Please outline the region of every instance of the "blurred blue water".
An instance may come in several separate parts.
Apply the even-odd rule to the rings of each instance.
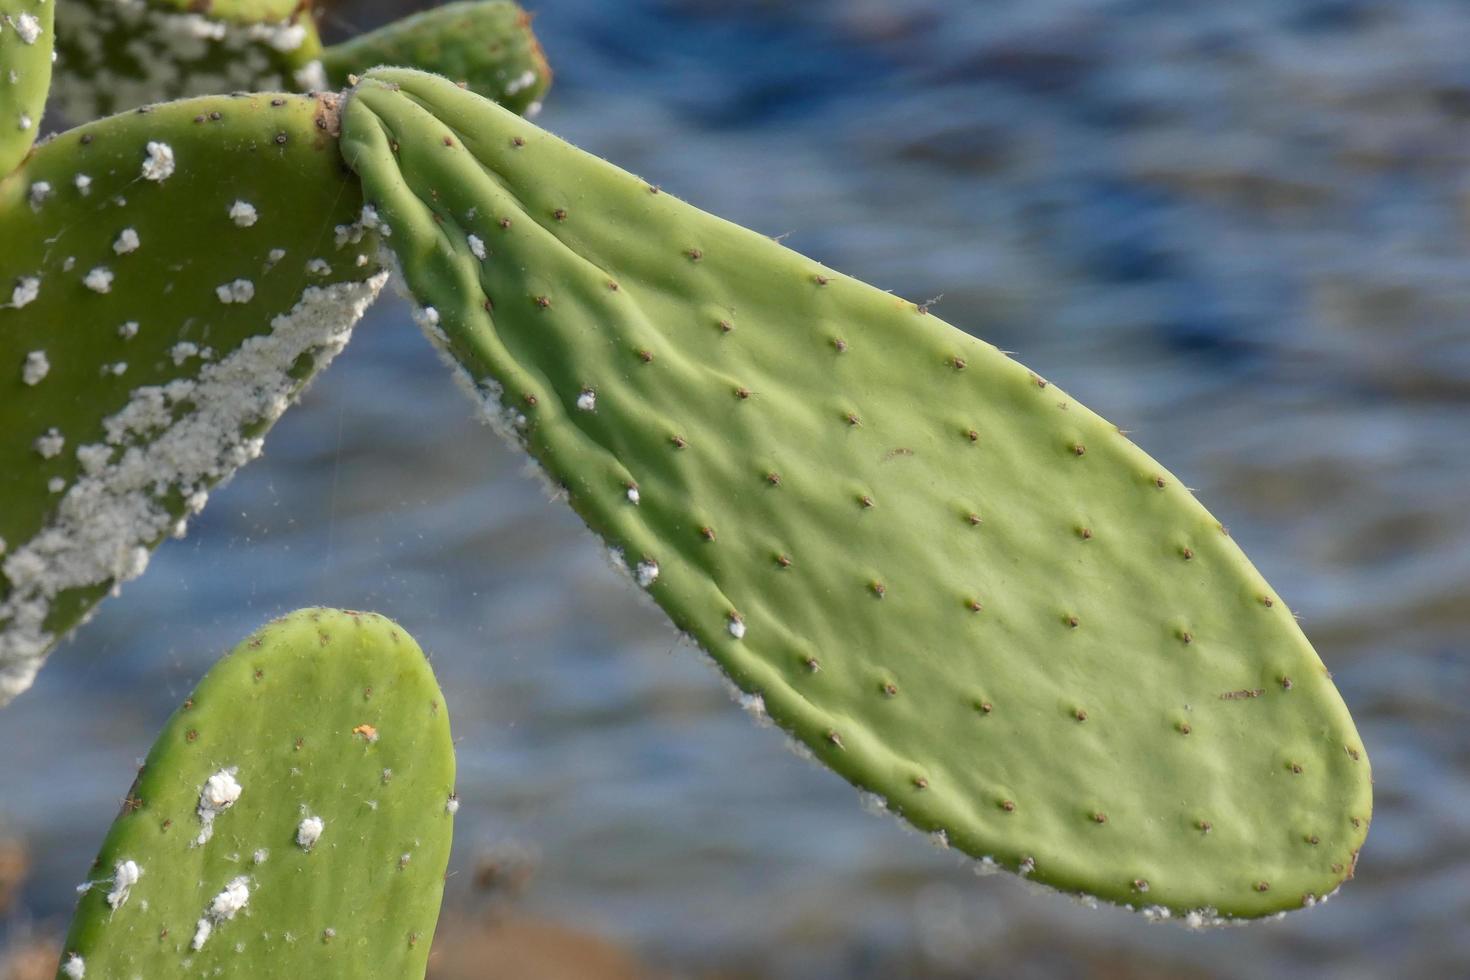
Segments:
[[[936,312],[1007,349],[1125,429],[1197,490],[1302,618],[1352,708],[1375,764],[1378,812],[1356,881],[1328,906],[1266,926],[1196,936],[988,878],[862,809],[846,784],[798,759],[730,704],[718,678],[610,569],[565,506],[549,504],[458,395],[396,300],[380,303],[337,363],[270,435],[266,455],[217,495],[186,541],[165,544],[148,573],[52,659],[34,691],[0,714],[0,819],[32,840],[40,867],[25,898],[44,915],[62,912],[155,729],[213,659],[266,617],[312,602],[377,609],[400,620],[433,653],[460,739],[462,809],[451,894],[463,903],[475,853],[509,840],[541,854],[529,907],[627,940],[652,962],[691,973],[719,967],[773,977],[1152,975],[1470,976],[1470,657],[1470,240],[1470,7],[1436,0],[1325,0],[1321,2],[812,0],[797,6],[756,0],[541,0],[536,25],[559,75],[541,123],[703,207],[770,234],[843,270],[917,300],[944,294]],[[338,6],[337,18],[365,28],[396,11],[367,3]]]

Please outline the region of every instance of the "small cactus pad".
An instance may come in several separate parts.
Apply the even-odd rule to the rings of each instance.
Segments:
[[[81,962],[68,977],[384,978],[422,980],[439,907],[452,836],[455,766],[447,711],[429,665],[416,643],[391,621],[374,614],[308,608],[268,624],[216,665],[172,717],[145,761],[92,867],[63,950],[62,964]]]
[[[25,689],[48,648],[114,585],[141,573],[150,549],[203,505],[208,489],[260,452],[262,435],[309,377],[334,355],[382,284],[375,233],[364,226],[357,180],[343,169],[336,139],[336,97],[260,96],[203,98],[100,121],[54,137],[0,184],[0,493],[0,705]]]
[[[58,70],[51,99],[62,116],[76,123],[160,100],[244,90],[319,90],[346,85],[349,74],[381,64],[400,64],[441,73],[521,113],[537,102],[550,84],[550,71],[530,27],[530,16],[510,0],[476,0],[446,5],[400,21],[323,50],[310,4],[287,0],[214,0],[202,4],[185,0],[53,0],[59,5]]]
[[[309,3],[289,0],[52,0],[58,6],[57,69],[51,96],[53,107],[70,122],[78,123],[145,104],[190,96],[250,90],[319,90],[327,88],[320,62],[321,45]]]
[[[531,16],[511,0],[472,0],[435,7],[326,49],[321,56],[330,84],[340,87],[349,84],[349,75],[363,73],[377,65],[400,65],[424,69],[451,79],[515,112],[526,113],[544,97],[553,76],[531,26]]]
[[[400,69],[371,72],[343,109],[343,152],[385,222],[426,333],[458,364],[491,416],[520,440],[678,627],[692,635],[746,694],[822,761],[914,824],[973,856],[1055,887],[1194,921],[1258,916],[1317,902],[1350,874],[1371,815],[1369,764],[1343,701],[1289,611],[1218,524],[1178,480],[1110,425],[1036,374],[911,303],[832,271],[761,236],[705,214],[442,79]]]
[[[53,30],[54,3],[43,0],[0,0],[0,177],[12,170],[26,155],[38,134],[52,72]]]

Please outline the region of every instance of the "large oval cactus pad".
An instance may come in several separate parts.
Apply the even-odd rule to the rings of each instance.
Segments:
[[[67,132],[37,148],[22,168],[0,182],[0,513],[0,704],[26,688],[45,651],[111,587],[142,572],[149,550],[203,504],[207,490],[260,451],[262,435],[308,378],[331,359],[383,282],[374,233],[361,225],[359,183],[343,169],[335,137],[335,97],[261,96],[204,98],[104,120]]]
[[[568,492],[573,508],[624,557],[639,585],[781,724],[847,780],[883,796],[891,809],[969,853],[1062,889],[1192,918],[1253,917],[1316,902],[1350,874],[1370,816],[1369,764],[1344,704],[1288,609],[1186,487],[1115,429],[1033,372],[908,302],[845,277],[760,236],[706,214],[442,80],[406,70],[378,70],[348,96],[342,150],[384,220],[427,333],[472,376],[487,404]]]
[[[380,615],[308,608],[265,625],[211,670],[161,732],[99,853],[64,947],[63,964],[77,956],[89,977],[422,978],[437,917],[452,837],[454,760],[447,710],[423,652],[403,630]]]

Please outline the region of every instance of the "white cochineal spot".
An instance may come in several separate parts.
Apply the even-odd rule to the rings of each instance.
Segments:
[[[115,911],[125,904],[129,897],[132,887],[137,884],[142,874],[142,869],[133,860],[124,860],[116,864],[113,880],[113,887],[106,896],[106,900],[110,907]]]
[[[22,131],[29,131],[33,125],[33,120],[31,116],[24,112],[20,112],[18,119],[18,128]]]
[[[513,95],[521,91],[534,85],[537,81],[537,77],[534,71],[528,69],[518,76],[506,84],[505,91],[507,95]]]
[[[731,636],[738,640],[743,639],[746,634],[746,626],[742,618],[732,614],[728,619],[727,626],[728,631]]]
[[[58,428],[52,427],[44,434],[35,440],[34,447],[37,453],[44,459],[50,459],[59,455],[63,450],[65,443],[65,438]]]
[[[331,264],[321,258],[313,258],[306,263],[306,271],[310,274],[321,276],[330,276],[332,272]]]
[[[28,13],[21,13],[13,22],[16,31],[23,42],[28,45],[33,45],[43,32],[40,22],[35,16]]]
[[[657,561],[645,560],[638,563],[634,568],[635,578],[639,586],[647,588],[653,585],[658,579],[660,571]]]
[[[181,341],[170,347],[170,355],[175,366],[182,366],[185,361],[199,354],[199,347],[192,342]]]
[[[228,216],[235,225],[243,228],[252,226],[258,221],[258,214],[256,208],[251,204],[242,200],[236,200],[231,206],[228,212]]]
[[[127,321],[119,326],[117,332],[120,337],[126,340],[131,339],[137,335],[139,328],[139,323],[136,321]]]
[[[61,968],[62,974],[70,980],[83,980],[86,974],[86,968],[84,958],[77,953],[69,953],[65,962]]]
[[[248,339],[227,357],[201,366],[196,377],[133,390],[128,406],[104,420],[105,444],[123,449],[114,462],[77,480],[53,509],[49,521],[34,537],[13,547],[0,566],[11,588],[0,600],[0,706],[28,688],[47,651],[57,639],[46,627],[53,605],[69,591],[118,584],[142,573],[150,546],[170,532],[178,522],[164,501],[187,498],[220,482],[261,452],[262,440],[244,435],[271,424],[290,404],[301,384],[288,373],[303,353],[314,352],[316,365],[323,369],[344,346],[353,326],[387,281],[385,273],[364,281],[306,288],[296,306],[272,319],[270,333]],[[34,385],[49,367],[42,350],[28,356],[24,378]],[[186,402],[193,410],[182,414],[178,408]]]
[[[140,240],[136,229],[129,227],[122,230],[113,245],[114,252],[118,255],[128,254],[138,249],[140,245]]]
[[[250,879],[246,876],[238,876],[230,881],[221,892],[217,894],[196,924],[196,932],[190,946],[195,951],[200,950],[211,936],[215,926],[234,918],[236,914],[245,908],[250,898]]]
[[[445,806],[445,812],[451,816],[456,815],[460,808],[460,801],[456,795],[451,795],[447,800]]]
[[[212,838],[215,820],[218,815],[233,806],[238,800],[243,791],[243,786],[234,778],[238,768],[230,767],[216,772],[207,779],[200,792],[200,796],[196,811],[201,821],[201,829],[191,846],[202,846]]]
[[[88,174],[77,174],[74,179],[74,184],[76,188],[81,195],[86,196],[90,194],[92,179]]]
[[[595,410],[596,406],[596,396],[595,392],[589,389],[581,392],[576,401],[576,407],[582,411],[591,412]]]
[[[243,279],[236,279],[229,283],[218,286],[215,291],[220,302],[224,304],[242,304],[250,302],[254,298],[255,292],[253,281]]]
[[[12,307],[19,309],[34,301],[38,297],[41,283],[40,277],[34,276],[19,277],[12,293]]]
[[[36,181],[30,185],[28,195],[30,206],[35,210],[39,210],[44,202],[50,195],[52,191],[51,184],[47,181]]]
[[[314,59],[293,72],[293,78],[299,89],[308,92],[323,92],[330,88],[329,81],[322,62]]]
[[[165,180],[174,173],[176,166],[173,150],[169,144],[151,140],[146,146],[146,156],[141,168],[141,174],[144,179],[157,182]]]
[[[636,505],[640,504],[641,496],[639,489],[635,486],[629,486],[626,493],[627,498],[632,504]]]
[[[307,816],[301,820],[298,826],[296,836],[296,842],[303,850],[310,851],[320,839],[324,830],[324,821],[318,816]]]
[[[304,25],[283,21],[275,23],[260,23],[250,25],[246,30],[245,36],[251,40],[263,42],[282,53],[289,53],[298,49],[304,43],[307,31]]]
[[[49,479],[47,483],[47,488],[50,493],[57,494],[62,493],[66,488],[66,482],[64,478],[57,476]]]
[[[105,267],[100,266],[92,269],[87,273],[83,280],[87,288],[99,294],[105,294],[110,292],[114,276],[113,272]]]
[[[28,353],[22,368],[22,381],[29,386],[34,386],[44,379],[50,371],[50,363],[44,350],[36,350]],[[0,646],[1,651],[4,646]]]
[[[476,235],[470,234],[467,238],[468,245],[474,257],[482,261],[486,259],[487,253],[484,241]]]

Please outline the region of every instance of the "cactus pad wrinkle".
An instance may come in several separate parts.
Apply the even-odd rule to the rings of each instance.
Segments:
[[[38,134],[52,72],[53,30],[54,3],[43,0],[3,0],[0,4],[0,177],[9,172],[24,158]]]
[[[549,87],[552,73],[531,27],[531,16],[511,0],[468,0],[436,7],[327,48],[321,58],[331,85],[347,86],[350,74],[361,74],[378,65],[400,65],[424,69],[449,78],[517,113],[532,115]]]
[[[206,98],[105,120],[60,135],[37,150],[0,185],[0,472],[0,705],[27,687],[46,650],[112,587],[142,572],[151,548],[203,505],[208,490],[260,451],[262,435],[311,375],[331,359],[382,284],[375,234],[361,225],[358,183],[344,171],[334,138],[335,98],[263,95]]]
[[[150,753],[97,857],[66,941],[64,961],[79,960],[87,977],[423,977],[442,892],[452,834],[453,748],[442,696],[421,650],[400,627],[375,614],[308,608],[264,626],[211,670],[168,723]],[[198,839],[207,813],[212,832]],[[301,845],[303,827],[309,828],[311,847]]]
[[[1371,814],[1369,763],[1342,699],[1291,614],[1216,521],[1175,478],[1114,428],[1046,380],[911,303],[841,275],[756,234],[710,216],[442,80],[406,70],[379,70],[362,82],[344,109],[343,152],[384,221],[427,334],[460,366],[488,411],[567,489],[571,505],[624,559],[653,599],[709,652],[734,682],[822,761],[914,824],[974,856],[1055,887],[1194,922],[1264,915],[1318,902],[1350,875]]]

